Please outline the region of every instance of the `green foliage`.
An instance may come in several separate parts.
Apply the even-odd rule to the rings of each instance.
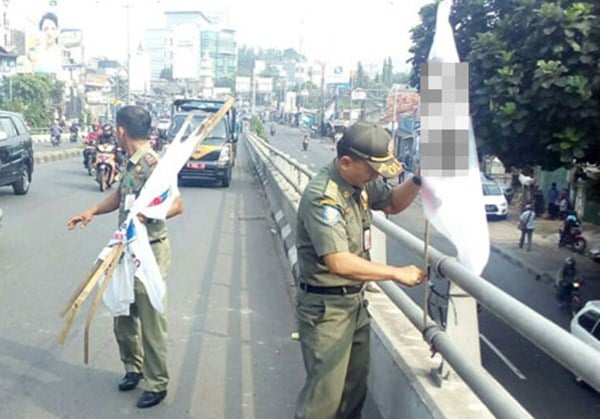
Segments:
[[[56,80],[54,76],[47,74],[35,73],[37,74],[21,74],[12,76],[10,82],[8,81],[3,84],[3,96],[5,100],[2,104],[2,109],[11,110],[22,113],[30,127],[47,127],[53,122],[55,110],[60,117],[64,105],[63,101],[64,83]]]
[[[368,78],[364,70],[361,62],[359,61],[357,65],[357,69],[355,75],[354,74],[353,86],[355,87],[362,88],[366,88],[368,83]]]
[[[267,142],[267,135],[263,124],[260,118],[256,116],[251,117],[250,126],[250,131],[254,133],[263,140]]]
[[[164,67],[161,71],[159,77],[161,79],[163,79],[171,81],[173,80],[172,73],[172,67]]]
[[[539,165],[546,169],[569,166],[576,162],[600,163],[600,71],[600,2],[565,0],[455,0],[450,21],[453,26],[459,57],[470,64],[470,107],[479,148],[485,154],[495,154],[508,166],[523,167]],[[419,65],[425,61],[432,42],[435,23],[435,5],[427,5],[419,11],[423,23],[412,29],[412,63],[411,84],[418,87]]]

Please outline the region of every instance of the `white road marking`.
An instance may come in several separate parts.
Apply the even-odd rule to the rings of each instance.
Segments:
[[[486,336],[480,333],[480,338],[507,366],[511,369],[516,376],[522,380],[526,380],[526,378],[522,372],[498,349],[495,345],[493,345]]]

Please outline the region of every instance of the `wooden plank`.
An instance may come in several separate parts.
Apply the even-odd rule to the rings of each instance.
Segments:
[[[67,310],[65,314],[66,318],[65,324],[59,335],[58,341],[60,344],[64,344],[69,331],[78,312],[95,285],[96,285],[114,258],[117,250],[116,246],[111,249],[110,252],[94,272],[82,291],[79,295]]]
[[[88,313],[84,331],[84,362],[87,366],[89,362],[89,331],[93,317],[97,309],[99,303],[104,293],[112,279],[115,270],[118,265],[125,250],[125,244],[122,243],[116,246],[117,250],[113,259],[107,271],[103,282],[95,297]]]

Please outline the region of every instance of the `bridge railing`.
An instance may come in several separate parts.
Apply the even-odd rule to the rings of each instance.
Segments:
[[[479,276],[473,274],[455,260],[430,246],[428,252],[428,261],[442,276],[454,282],[473,297],[484,307],[532,343],[594,388],[600,392],[600,358],[595,350],[541,315]],[[387,281],[379,283],[386,294],[422,333],[424,338],[452,367],[481,399],[495,416],[509,418],[529,416],[523,407],[481,366],[473,362],[455,345],[446,332],[429,318],[423,325],[423,312],[402,289]],[[246,143],[255,165],[261,170],[276,171],[280,180],[288,185],[281,186],[291,192],[288,196],[296,208],[302,190],[314,173],[291,158],[258,138],[250,135]],[[424,253],[424,242],[379,214],[374,213],[373,224],[384,232],[387,238],[397,241],[406,249],[422,258]]]

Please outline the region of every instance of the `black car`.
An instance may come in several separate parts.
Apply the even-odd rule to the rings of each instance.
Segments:
[[[236,154],[237,135],[235,131],[235,109],[231,109],[218,123],[209,135],[194,150],[188,161],[178,174],[179,183],[186,181],[214,181],[225,187],[230,185]],[[210,101],[195,99],[182,99],[174,102],[175,112],[171,119],[171,124],[167,133],[166,143],[171,143],[179,131],[188,115],[192,114],[193,118],[187,130],[184,134],[184,138],[190,135],[210,113],[216,112],[224,102],[220,101]]]
[[[31,136],[27,128],[21,115],[16,113],[4,111],[0,111],[0,186],[12,186],[15,194],[19,195],[23,195],[28,192],[32,178],[34,166],[34,162],[32,142]]]

